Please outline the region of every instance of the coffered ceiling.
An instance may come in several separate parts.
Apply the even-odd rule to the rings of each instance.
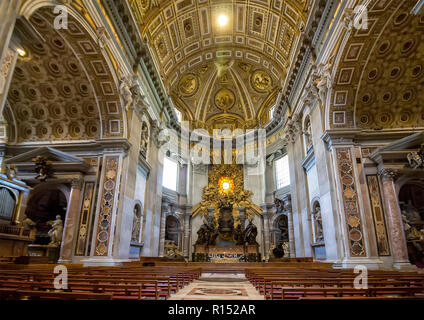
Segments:
[[[176,106],[183,114],[184,118],[191,121],[194,126],[209,129],[227,127],[251,128],[263,125],[269,120],[269,109],[275,102],[278,90],[283,87],[290,69],[291,63],[295,57],[296,49],[301,33],[306,23],[308,0],[257,0],[237,1],[189,0],[129,0],[143,37],[150,47],[168,93],[173,99]]]
[[[424,14],[413,15],[409,13],[417,1],[373,0],[368,3],[368,28],[364,29],[353,30],[344,47],[335,75],[330,107],[330,116],[329,123],[332,128],[347,128],[351,127],[369,129],[421,128],[424,126],[423,92],[420,88],[424,86]]]

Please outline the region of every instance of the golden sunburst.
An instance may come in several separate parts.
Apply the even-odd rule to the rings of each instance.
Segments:
[[[234,192],[234,180],[231,178],[227,176],[224,176],[220,178],[218,182],[218,192],[223,196],[224,196],[231,192]]]

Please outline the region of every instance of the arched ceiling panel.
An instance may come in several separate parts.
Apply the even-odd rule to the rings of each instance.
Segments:
[[[75,140],[90,140],[109,137],[122,136],[123,132],[122,114],[118,92],[109,68],[98,45],[75,18],[69,16],[68,29],[57,30],[53,29],[53,21],[55,17],[50,9],[44,8],[39,10],[31,17],[30,22],[44,39],[45,43],[35,44],[24,44],[25,49],[28,53],[28,57],[19,59],[17,63],[9,92],[8,100],[10,108],[14,114],[16,129],[16,142]]]
[[[376,0],[370,2],[368,9],[369,22],[366,30],[354,29],[346,43],[335,75],[330,107],[330,127],[335,128],[392,129],[397,128],[424,127],[424,110],[422,106],[424,99],[423,91],[419,89],[424,86],[424,15],[410,15],[410,13],[415,1]]]
[[[195,115],[195,126],[209,129],[219,127],[219,123],[209,120],[217,118],[223,119],[228,112],[230,121],[236,116],[241,118],[240,127],[255,127],[264,122],[263,113],[259,113],[265,101],[272,104],[267,98],[284,85],[291,65],[301,33],[306,23],[308,0],[258,0],[254,1],[170,0],[159,1],[143,0],[132,0],[130,2],[144,39],[149,43],[164,83],[170,95],[178,97],[179,108],[184,112]],[[229,19],[225,25],[219,25],[220,16]]]

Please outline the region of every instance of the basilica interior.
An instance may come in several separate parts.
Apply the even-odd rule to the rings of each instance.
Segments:
[[[0,0],[0,276],[1,300],[25,289],[23,296],[43,298],[48,284],[31,287],[26,280],[29,274],[40,282],[53,276],[52,270],[56,265],[66,266],[74,281],[108,272],[111,278],[124,275],[145,279],[138,292],[121,295],[115,291],[101,293],[79,282],[80,290],[57,293],[56,299],[139,298],[217,297],[237,295],[253,299],[296,299],[299,287],[287,292],[276,284],[271,291],[260,281],[282,281],[291,277],[300,281],[313,277],[354,277],[353,269],[361,265],[380,286],[393,279],[412,282],[396,292],[403,296],[424,296],[424,0]],[[246,279],[241,288],[187,287],[220,271],[221,279],[232,275]],[[355,292],[323,288],[322,295],[344,297],[395,294],[388,287]],[[169,273],[167,294],[162,291],[158,275],[165,276]],[[304,286],[303,298],[310,291]]]

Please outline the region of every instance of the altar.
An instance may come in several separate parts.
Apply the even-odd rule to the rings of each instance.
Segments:
[[[261,262],[261,256],[259,252],[259,245],[244,245],[224,246],[214,245],[210,246],[204,245],[195,245],[193,256],[193,261],[196,262],[228,263],[251,262]]]

